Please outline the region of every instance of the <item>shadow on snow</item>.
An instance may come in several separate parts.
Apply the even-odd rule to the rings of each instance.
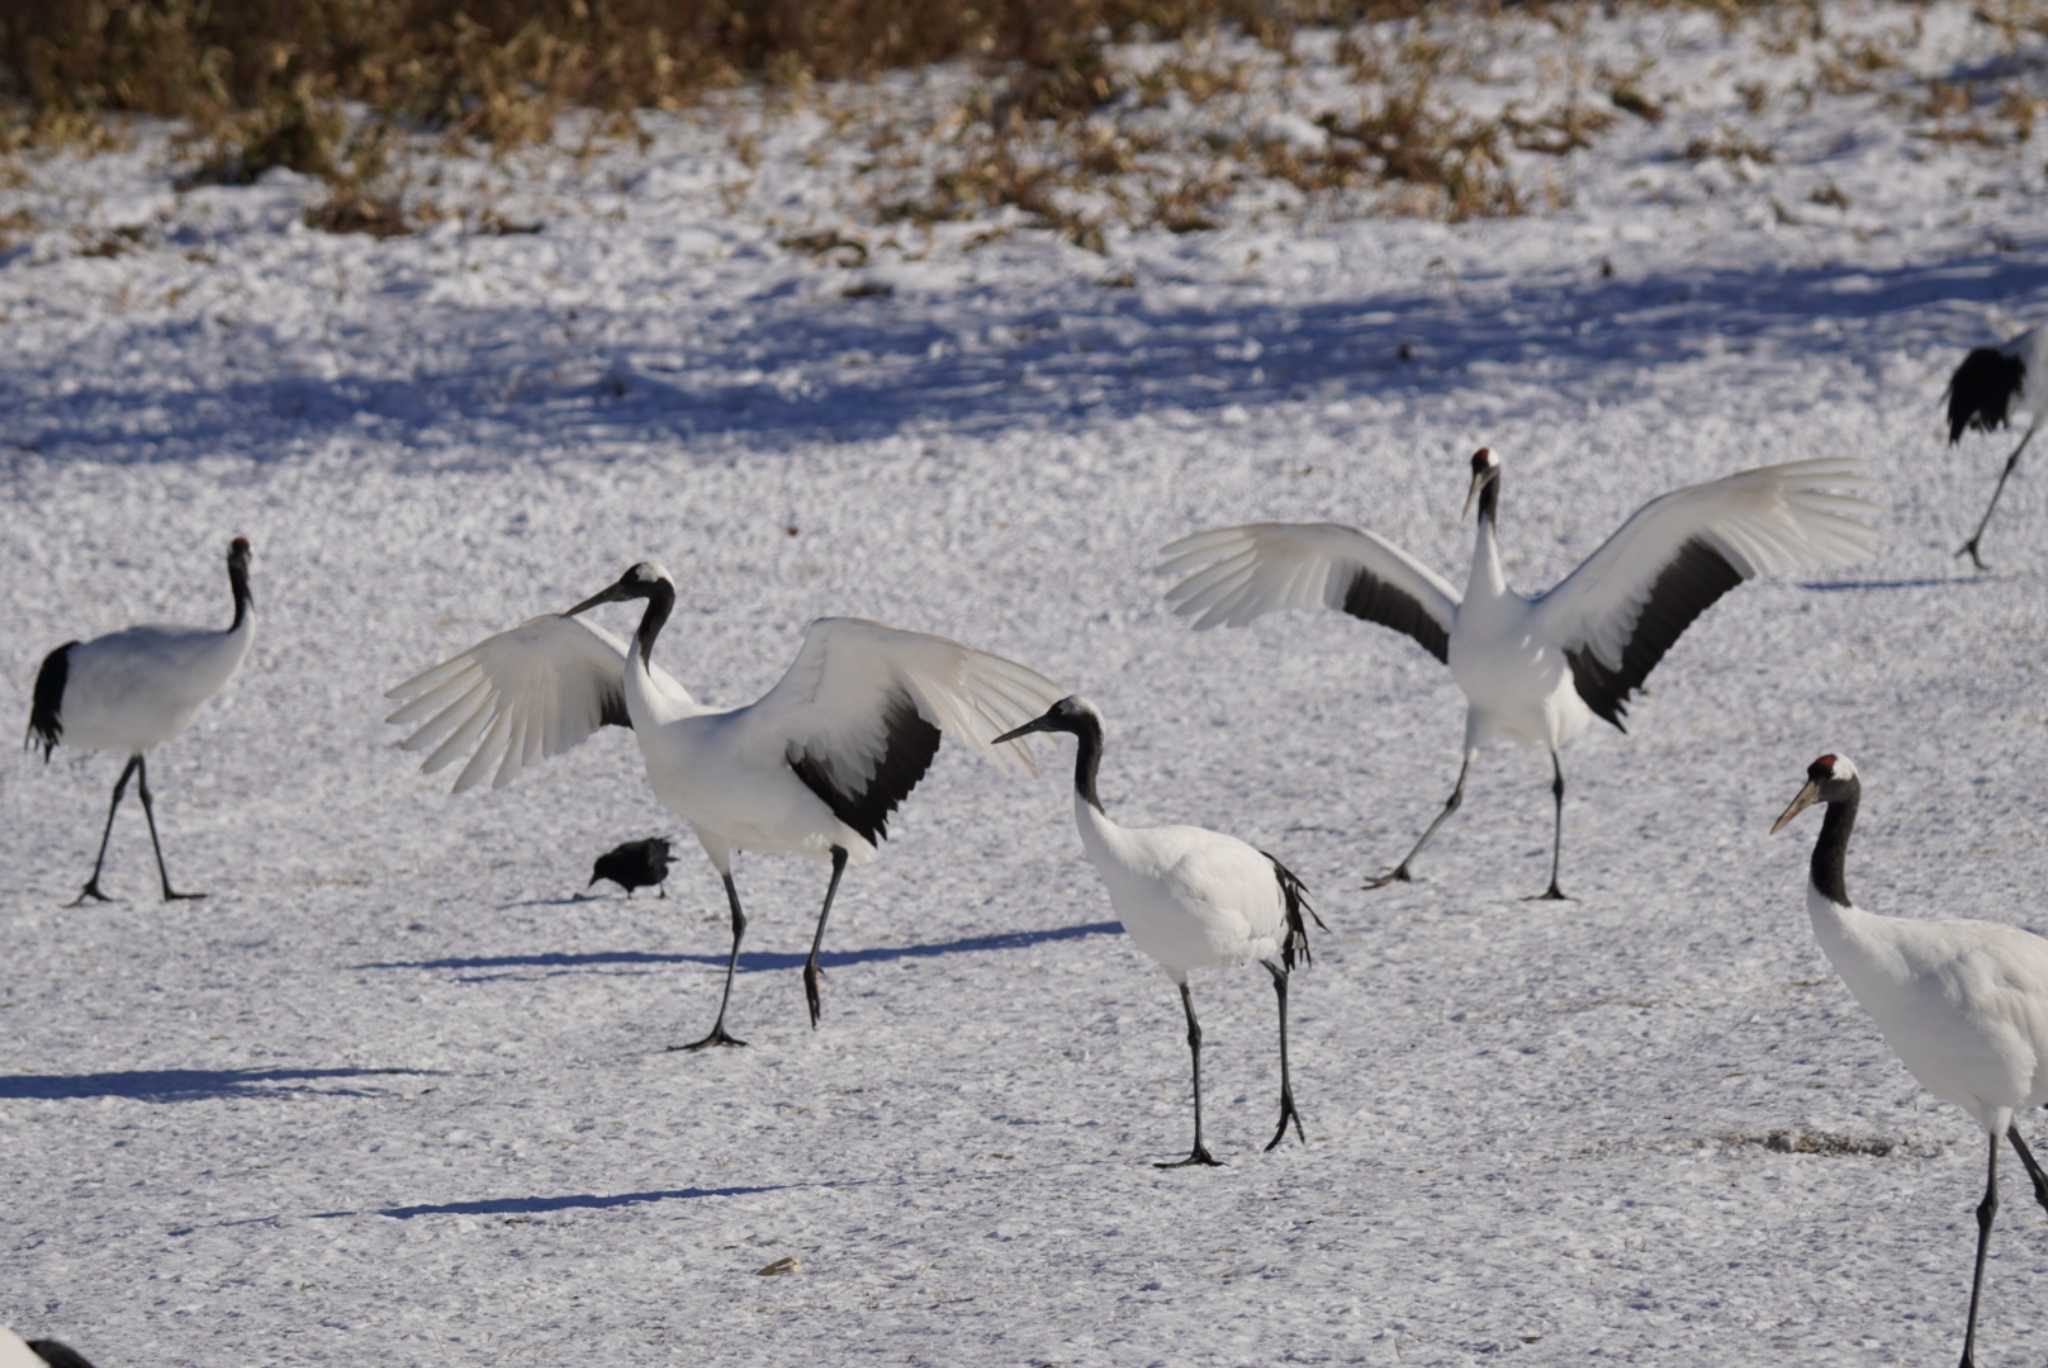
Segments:
[[[319,1096],[360,1097],[382,1095],[382,1089],[318,1086],[322,1080],[398,1076],[435,1076],[435,1070],[345,1068],[311,1069],[279,1069],[127,1071],[76,1075],[0,1075],[0,1099],[59,1100],[108,1097],[163,1103],[235,1097],[270,1098],[310,1094]]]
[[[604,966],[646,966],[698,964],[724,968],[728,953],[691,954],[632,951],[599,951],[582,953],[546,952],[522,955],[463,957],[403,962],[373,962],[350,966],[357,970],[445,970],[454,971],[536,969],[572,972],[596,970]],[[1122,933],[1121,924],[1113,920],[1044,930],[984,934],[943,942],[820,953],[819,962],[825,968],[871,962],[1019,949],[1039,944]],[[786,970],[802,966],[808,956],[803,953],[743,952],[739,959],[740,972]],[[464,981],[487,981],[491,975],[480,975]]]
[[[1601,279],[1591,262],[1534,276],[1478,271],[1413,288],[1311,304],[1225,298],[1214,304],[1171,304],[1083,284],[1015,299],[993,294],[969,314],[927,315],[914,297],[852,303],[822,300],[779,286],[712,312],[688,340],[677,340],[671,305],[653,302],[608,314],[602,349],[550,340],[532,308],[452,311],[448,328],[423,343],[431,355],[403,375],[280,376],[214,384],[203,353],[190,376],[76,385],[61,355],[0,376],[13,451],[127,462],[237,453],[265,460],[330,439],[404,440],[423,470],[505,459],[602,458],[602,442],[729,437],[779,450],[793,437],[859,441],[919,429],[957,433],[1041,426],[1056,430],[1149,413],[1381,395],[1455,398],[1511,379],[1571,388],[1589,402],[1623,402],[1658,384],[1658,370],[1708,357],[1755,352],[1755,366],[1774,369],[1819,350],[1875,357],[1882,351],[1982,342],[1987,307],[2025,315],[2048,297],[2048,272],[2038,240],[1907,267],[1866,271],[1840,262],[1800,268],[1716,268]],[[252,324],[237,331],[236,352],[292,357],[296,342]],[[191,323],[174,319],[133,329],[139,349],[194,341]],[[1929,390],[1930,432],[1940,394]]]

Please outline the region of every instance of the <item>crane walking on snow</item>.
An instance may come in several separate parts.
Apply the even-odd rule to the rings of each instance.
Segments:
[[[1063,731],[1076,735],[1075,814],[1083,848],[1107,887],[1114,909],[1139,949],[1156,962],[1177,985],[1186,1018],[1193,1073],[1194,1143],[1189,1158],[1160,1166],[1216,1165],[1202,1138],[1200,1051],[1202,1037],[1187,982],[1192,969],[1260,962],[1272,977],[1278,1001],[1281,1075],[1281,1120],[1266,1150],[1279,1146],[1291,1119],[1298,1137],[1306,1141],[1291,1089],[1287,1044],[1287,996],[1290,971],[1311,961],[1303,912],[1321,925],[1298,878],[1273,857],[1232,836],[1192,826],[1128,828],[1106,817],[1095,788],[1103,738],[1100,714],[1086,701],[1072,696],[1055,703],[1045,714],[996,738],[997,745],[1040,731]]]
[[[247,538],[237,537],[230,543],[227,559],[234,617],[226,630],[156,624],[135,626],[83,642],[65,642],[45,656],[35,683],[25,748],[42,745],[46,763],[60,742],[85,750],[120,750],[129,757],[115,785],[93,873],[71,907],[90,899],[108,901],[99,881],[114,819],[131,776],[136,777],[166,900],[202,898],[205,894],[175,892],[168,877],[155,823],[144,755],[186,728],[201,705],[222,690],[245,658],[253,635],[253,601],[247,582],[251,551]]]
[[[1990,502],[1973,536],[1954,554],[1968,554],[1979,571],[1987,569],[1979,553],[1979,543],[2006,482],[2031,439],[2048,415],[2048,402],[2043,401],[2041,387],[2048,372],[2048,329],[2035,328],[1998,346],[1973,348],[1953,373],[1946,394],[1952,448],[1968,429],[1990,432],[2006,426],[2013,409],[2029,411],[2031,420],[2015,449],[2008,456]]]
[[[675,583],[661,564],[641,561],[610,586],[561,614],[536,617],[396,686],[387,696],[403,704],[386,720],[419,727],[401,745],[407,751],[433,748],[421,769],[431,774],[471,751],[453,789],[459,794],[495,771],[493,787],[508,784],[527,766],[571,748],[608,723],[633,729],[649,782],[662,802],[691,826],[722,880],[731,912],[732,943],[718,1017],[709,1035],[685,1048],[744,1044],[725,1030],[725,1016],[746,921],[731,873],[736,851],[802,854],[831,861],[831,874],[803,975],[812,1027],[820,1018],[818,955],[844,867],[874,859],[890,814],[924,775],[946,732],[1001,760],[1031,768],[1029,754],[1016,747],[992,748],[995,734],[1040,710],[1061,691],[1028,667],[944,639],[854,619],[821,619],[810,626],[795,660],[775,687],[752,704],[732,709],[707,708],[650,658],[675,602]],[[577,616],[604,603],[644,600],[642,616],[631,646]]]
[[[1555,818],[1551,879],[1542,899],[1558,899],[1565,783],[1558,751],[1599,716],[1623,732],[1629,698],[1687,627],[1724,593],[1749,578],[1852,563],[1875,550],[1875,532],[1854,517],[1875,507],[1853,491],[1875,483],[1853,459],[1815,459],[1759,468],[1665,494],[1645,505],[1572,574],[1546,593],[1527,598],[1507,586],[1496,534],[1502,465],[1483,447],[1472,458],[1466,509],[1479,504],[1476,544],[1464,596],[1412,556],[1374,534],[1334,524],[1253,524],[1196,533],[1165,547],[1165,568],[1186,575],[1166,597],[1198,629],[1242,625],[1275,608],[1327,606],[1407,634],[1447,666],[1468,700],[1463,763],[1446,805],[1399,864],[1367,884],[1368,889],[1411,879],[1411,863],[1461,805],[1470,764],[1481,744],[1495,738],[1546,746],[1553,762]]]
[[[1861,796],[1860,776],[1847,756],[1827,753],[1808,767],[1806,783],[1770,829],[1775,834],[1808,807],[1823,803],[1827,810],[1811,858],[1807,905],[1816,938],[1850,992],[1876,1022],[1887,1044],[1927,1091],[1966,1110],[1988,1135],[1986,1190],[1976,1210],[1978,1237],[1961,1368],[1971,1368],[1986,1249],[1997,1204],[1997,1162],[2001,1139],[2009,1140],[2032,1181],[2036,1199],[2048,1209],[2048,1179],[2015,1125],[2015,1116],[2048,1101],[2048,940],[2013,926],[1977,920],[1928,921],[1877,915],[1855,907],[1845,887],[1845,856]]]

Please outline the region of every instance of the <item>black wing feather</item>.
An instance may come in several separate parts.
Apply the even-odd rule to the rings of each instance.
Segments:
[[[27,1342],[27,1347],[52,1368],[93,1368],[92,1364],[81,1354],[63,1342],[51,1338]]]
[[[1442,662],[1447,664],[1448,632],[1415,597],[1360,567],[1355,573],[1341,606],[1343,611],[1357,618],[1391,628],[1412,638]]]
[[[2006,424],[2012,399],[2020,389],[2025,377],[2025,362],[1994,347],[1972,350],[1953,374],[1947,392],[1951,445],[1956,444],[1965,430],[1992,431]]]
[[[41,744],[44,750],[46,764],[62,737],[61,706],[68,678],[70,650],[78,644],[74,639],[52,650],[42,663],[33,689],[31,713],[24,749]]]
[[[1609,669],[1588,646],[1566,652],[1578,693],[1590,709],[1624,733],[1629,694],[1641,687],[1651,671],[1697,617],[1745,578],[1720,552],[1702,538],[1689,538],[1655,580],[1630,632],[1619,669]]]
[[[883,709],[884,742],[882,755],[863,786],[840,778],[829,755],[820,755],[792,741],[785,757],[792,770],[831,810],[838,819],[876,845],[885,837],[888,817],[924,776],[940,746],[941,731],[921,715],[910,696],[899,689],[889,693]]]

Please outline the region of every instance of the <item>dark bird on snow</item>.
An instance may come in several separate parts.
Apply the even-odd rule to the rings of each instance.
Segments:
[[[600,856],[595,862],[590,886],[602,879],[609,879],[625,890],[628,898],[638,887],[657,886],[666,899],[665,881],[670,869],[671,842],[662,838],[648,838],[624,843]]]

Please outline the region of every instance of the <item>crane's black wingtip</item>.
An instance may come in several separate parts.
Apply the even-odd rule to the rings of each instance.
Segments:
[[[1972,350],[1954,372],[1947,391],[1951,446],[1956,444],[1966,430],[1991,431],[2006,425],[2012,402],[2025,379],[2025,362],[1996,348],[1982,347]]]
[[[51,1368],[94,1368],[91,1362],[82,1355],[61,1341],[50,1339],[27,1341],[27,1347]]]
[[[1306,888],[1298,876],[1270,853],[1262,850],[1261,854],[1271,863],[1285,905],[1286,929],[1282,947],[1283,965],[1291,972],[1298,962],[1305,967],[1313,962],[1304,916],[1313,918],[1320,929],[1327,931],[1327,926],[1309,903]]]

